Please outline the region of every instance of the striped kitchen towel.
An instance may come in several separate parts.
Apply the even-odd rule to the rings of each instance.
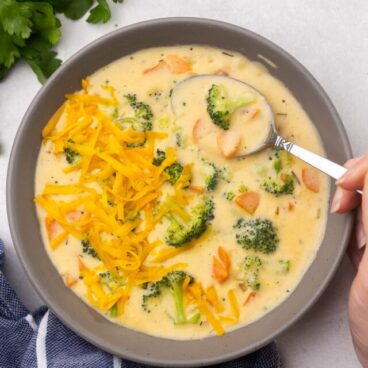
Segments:
[[[95,347],[78,336],[62,324],[46,307],[42,307],[35,312],[31,313],[25,308],[9,285],[0,269],[0,368],[76,368],[80,367],[97,368],[143,368],[148,366],[120,359],[105,352]],[[273,343],[243,358],[226,363],[221,363],[215,367],[221,368],[281,368],[280,358],[274,343]],[[4,245],[0,239],[0,265],[4,259]]]

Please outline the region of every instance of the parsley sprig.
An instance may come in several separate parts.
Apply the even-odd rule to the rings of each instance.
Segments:
[[[68,18],[75,20],[79,19],[90,11],[87,22],[94,24],[101,23],[105,23],[111,18],[111,11],[107,0],[4,0],[0,0],[0,80],[4,78],[9,71],[19,59],[23,59],[32,69],[41,83],[44,83],[47,79],[61,64],[61,60],[57,58],[57,53],[51,49],[58,43],[61,36],[61,23],[55,14],[62,13]],[[124,0],[113,0],[114,3],[122,3]]]

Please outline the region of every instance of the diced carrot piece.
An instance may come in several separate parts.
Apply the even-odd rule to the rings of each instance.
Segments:
[[[226,251],[220,246],[218,249],[218,254],[219,258],[215,257],[213,257],[213,276],[218,282],[222,283],[228,279],[231,264],[230,259]]]
[[[61,225],[54,220],[49,218],[50,217],[46,217],[45,220],[46,231],[47,231],[49,241],[51,241],[57,236],[63,232],[63,229]]]
[[[172,72],[176,74],[180,74],[191,71],[192,67],[190,63],[176,55],[168,55],[167,58],[166,58]]]
[[[189,186],[189,188],[188,189],[196,193],[200,194],[204,193],[204,188],[201,186]]]
[[[220,259],[224,265],[227,270],[229,270],[231,265],[231,262],[229,257],[227,253],[223,247],[219,246],[218,250],[218,254]]]
[[[249,303],[256,295],[256,291],[255,293],[254,291],[250,293],[247,297],[243,303],[243,305],[245,305]]]
[[[239,148],[241,138],[239,132],[233,131],[225,131],[227,132],[222,132],[218,134],[217,139],[217,143],[220,150],[222,154],[225,158],[230,158],[234,156]]]
[[[307,188],[313,192],[318,193],[320,189],[319,172],[316,170],[312,168],[304,168],[302,171],[302,179]]]
[[[218,258],[214,257],[213,258],[213,276],[218,282],[222,283],[228,279],[229,274],[227,270],[224,266],[222,262],[220,262]]]
[[[214,74],[216,75],[223,76],[229,76],[229,73],[226,71],[222,69],[217,70]]]
[[[54,221],[55,220],[53,220],[48,217],[46,217],[45,220],[45,225],[49,241],[50,239],[51,241],[52,235],[52,229]]]
[[[156,65],[150,68],[144,70],[143,74],[148,74],[160,72],[165,71],[169,71],[169,66],[164,60],[160,60]]]
[[[55,250],[67,237],[68,235],[69,234],[65,231],[58,233],[58,235],[57,235],[50,241],[50,245],[51,249]]]
[[[70,222],[75,222],[79,220],[81,216],[81,215],[80,211],[75,210],[77,211],[72,211],[67,214],[66,217]]]
[[[194,143],[198,143],[198,141],[206,135],[207,130],[205,124],[205,122],[201,119],[197,119],[194,125],[193,124],[192,135],[193,141]]]
[[[255,107],[251,107],[247,108],[247,114],[248,120],[252,120],[253,118],[257,117],[260,112],[260,109]]]
[[[260,202],[260,197],[259,193],[255,192],[246,192],[236,197],[235,202],[235,203],[250,214],[254,214],[254,213],[258,207]]]
[[[63,277],[64,284],[68,287],[71,287],[77,283],[78,279],[68,274],[65,275]]]

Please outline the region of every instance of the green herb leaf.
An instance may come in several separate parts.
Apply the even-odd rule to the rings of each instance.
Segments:
[[[29,3],[28,7],[29,6],[32,11],[33,31],[38,36],[51,43],[51,45],[55,45],[59,41],[61,34],[60,28],[61,24],[54,14],[54,11],[51,5],[47,3],[37,3]]]
[[[10,68],[20,56],[19,50],[18,50],[17,46],[13,43],[12,39],[3,29],[0,24],[0,67],[1,65],[3,70],[1,74],[3,76],[4,76],[6,72],[5,72],[4,68]]]
[[[31,34],[32,30],[32,12],[28,4],[24,4],[17,2],[14,0],[2,0],[0,3],[0,22],[5,32],[9,34],[10,36],[15,35],[25,39],[29,38]]]
[[[24,59],[30,66],[34,72],[37,76],[38,80],[43,84],[47,79],[61,64],[61,60],[56,58],[56,52],[51,50],[52,44],[44,40],[40,37],[34,37],[25,47],[21,49],[21,54]]]
[[[91,10],[90,13],[89,17],[87,18],[87,22],[94,24],[101,23],[105,23],[110,20],[111,14],[110,9],[108,4],[106,0],[97,0],[98,4],[98,5]]]
[[[62,13],[68,18],[75,20],[79,19],[84,16],[87,12],[94,4],[94,0],[43,0],[52,5],[57,13]]]
[[[56,56],[56,52],[52,51],[52,47],[59,41],[61,34],[60,28],[61,24],[55,13],[62,13],[67,17],[73,19],[78,19],[88,12],[95,2],[95,0],[0,0],[0,81],[4,78],[10,69],[18,59],[22,58],[29,64],[41,83],[44,83],[49,76],[58,68],[61,62]],[[92,9],[87,21],[90,23],[105,23],[111,18],[111,12],[108,4],[106,0],[97,0],[97,5]],[[122,3],[124,0],[112,0],[116,3]]]
[[[5,68],[4,66],[0,66],[0,81],[4,78],[7,73],[9,69]],[[0,46],[1,48],[1,44]]]

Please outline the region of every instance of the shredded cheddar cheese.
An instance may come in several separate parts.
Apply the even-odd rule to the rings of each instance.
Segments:
[[[225,332],[225,331],[219,320],[215,316],[211,311],[204,296],[203,290],[201,285],[198,281],[189,287],[190,292],[194,298],[198,308],[203,315],[204,315],[207,320],[212,326],[214,330],[218,336],[222,336]]]
[[[159,166],[153,165],[155,141],[166,137],[167,133],[124,130],[105,113],[106,107],[116,107],[118,102],[114,88],[106,86],[104,88],[109,97],[103,97],[88,94],[89,83],[86,79],[82,84],[83,91],[65,96],[67,100],[46,125],[42,133],[45,142],[50,141],[53,145],[54,154],[61,154],[67,147],[78,154],[77,162],[64,168],[65,173],[79,171],[79,182],[68,185],[54,184],[46,185],[43,192],[34,199],[46,211],[48,229],[57,224],[60,230],[55,234],[48,230],[51,248],[55,250],[69,235],[90,242],[106,270],[119,279],[120,283],[116,290],[105,290],[98,275],[99,269],[89,269],[80,261],[80,274],[87,289],[87,297],[91,304],[101,310],[106,311],[118,302],[118,313],[122,313],[133,286],[160,279],[170,271],[185,267],[185,264],[177,264],[167,267],[161,265],[153,267],[145,266],[144,262],[150,252],[157,246],[158,242],[151,243],[148,238],[150,232],[165,213],[164,208],[157,216],[152,216],[151,212],[161,192],[160,188],[167,179],[164,169],[176,161],[175,148],[168,148],[165,161]],[[186,201],[182,188],[189,182],[191,166],[187,164],[182,175],[174,189],[181,202]],[[143,141],[147,141],[144,146],[130,146]],[[75,216],[70,216],[71,211]]]

